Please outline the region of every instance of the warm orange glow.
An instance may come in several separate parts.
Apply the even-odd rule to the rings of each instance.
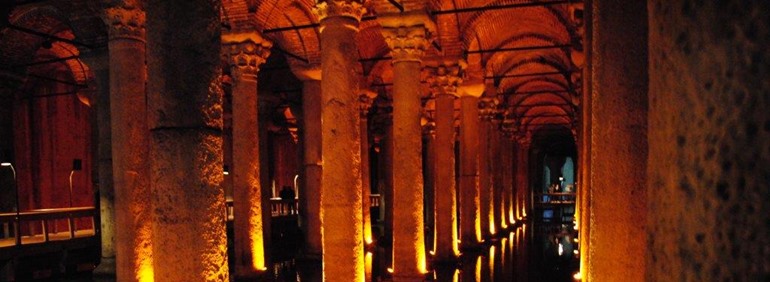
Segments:
[[[365,259],[365,273],[366,281],[371,281],[372,279],[372,270],[373,254],[370,252],[366,252]]]
[[[141,282],[153,282],[154,278],[153,257],[151,240],[152,232],[150,225],[145,225],[137,231],[137,236],[140,237],[145,244],[135,246],[136,255],[135,260],[137,280]]]
[[[483,241],[482,237],[481,224],[481,218],[480,216],[476,216],[475,221],[475,232],[476,240],[477,242],[481,242]]]
[[[494,276],[494,268],[495,252],[494,253],[495,247],[496,246],[492,245],[489,252],[489,263],[488,263],[490,279],[491,281],[495,281]],[[505,250],[506,248],[504,246],[506,243],[507,238],[504,237],[502,240],[501,249],[501,260],[502,260],[501,264],[505,266]],[[478,280],[476,281],[480,281],[482,280]]]
[[[252,221],[252,226],[256,225],[258,228],[254,232],[250,232],[250,247],[252,251],[253,258],[252,259],[252,266],[254,270],[259,271],[264,271],[267,269],[265,263],[264,241],[262,231],[262,221],[261,217],[254,216],[249,220]],[[259,223],[254,224],[255,220]]]
[[[574,274],[573,277],[574,280],[578,281],[582,280],[582,276],[581,272],[578,272]]]
[[[453,282],[458,282],[459,280],[459,269],[456,269],[454,273],[453,280]]]
[[[140,282],[153,282],[154,280],[154,270],[152,265],[151,263],[148,265],[141,265],[139,271],[137,280]]]
[[[365,220],[364,225],[364,240],[366,245],[370,245],[373,243],[372,234],[372,230],[371,223],[369,220]]]
[[[417,264],[418,262],[417,269],[418,271],[423,274],[427,274],[428,273],[427,266],[427,259],[426,255],[425,250],[422,243],[419,243],[420,247],[421,247],[418,251],[417,256],[418,256],[417,260],[418,258]]]
[[[481,279],[482,269],[482,265],[481,261],[482,257],[480,256],[478,256],[476,261],[475,272],[475,277],[476,281],[482,281]]]
[[[514,211],[512,206],[511,210],[510,208],[508,214],[508,219],[511,223],[515,222],[514,215]]]
[[[489,231],[491,235],[495,235],[496,233],[494,222],[494,219],[490,218],[489,227]]]
[[[394,269],[392,267],[388,267],[390,268],[387,268],[387,271],[392,274],[393,272],[394,274]]]

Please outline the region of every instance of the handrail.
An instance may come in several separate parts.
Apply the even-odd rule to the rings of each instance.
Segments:
[[[14,231],[15,241],[13,245],[22,245],[21,225],[32,222],[41,221],[42,234],[36,234],[26,235],[26,237],[31,237],[43,235],[43,243],[49,241],[48,223],[51,221],[66,219],[68,223],[69,231],[69,240],[76,237],[77,228],[75,220],[79,218],[86,218],[90,216],[92,228],[83,230],[94,230],[93,234],[88,236],[95,236],[97,231],[95,219],[98,211],[95,207],[89,206],[87,207],[51,208],[30,210],[17,213],[0,213],[0,223],[12,223],[14,227]],[[11,234],[3,234],[7,237]]]

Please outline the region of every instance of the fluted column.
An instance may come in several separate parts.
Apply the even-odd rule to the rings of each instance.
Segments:
[[[479,97],[483,94],[484,86],[480,83],[474,83],[472,84],[466,84],[461,87],[461,96],[460,100],[461,104],[460,143],[460,169],[461,229],[461,245],[463,249],[477,248],[481,240],[480,205],[479,172],[479,111],[478,107]]]
[[[220,1],[204,0],[147,0],[147,59],[149,79],[147,99],[149,112],[151,180],[152,180],[154,277],[158,281],[225,281],[229,279],[225,222],[225,200],[223,186],[223,165],[221,65]]]
[[[153,257],[150,185],[150,176],[148,160],[149,141],[147,131],[148,126],[147,119],[146,84],[147,79],[145,39],[145,12],[138,7],[125,4],[106,9],[105,20],[109,34],[109,73],[114,187],[116,275],[121,281],[153,281]]]
[[[426,257],[424,243],[423,201],[422,154],[421,129],[420,125],[421,111],[420,79],[421,59],[430,44],[429,39],[436,27],[426,13],[404,13],[396,15],[383,15],[378,18],[382,27],[382,32],[386,42],[390,48],[393,59],[393,110],[393,163],[398,165],[393,168],[394,199],[393,206],[394,220],[393,225],[393,261],[392,273],[394,281],[422,281],[426,272]]]
[[[231,175],[233,183],[233,212],[234,216],[233,227],[234,234],[235,274],[238,278],[254,277],[260,272],[266,270],[265,257],[266,257],[262,215],[259,152],[257,78],[259,67],[269,55],[269,49],[273,44],[263,39],[257,32],[226,34],[222,35],[223,51],[230,68],[230,74],[233,80],[232,93],[232,160]]]
[[[305,239],[303,254],[308,258],[321,259],[322,250],[321,220],[319,216],[321,205],[322,150],[321,142],[322,138],[321,119],[321,69],[320,65],[305,67],[292,66],[292,71],[303,83],[302,95],[303,153],[304,176],[300,188],[300,213]]]
[[[436,66],[429,66],[431,89],[435,97],[435,118],[436,128],[434,168],[435,166],[434,191],[435,206],[434,211],[435,222],[434,243],[434,261],[441,262],[454,261],[459,254],[457,243],[458,238],[457,229],[458,220],[457,215],[455,172],[455,138],[454,115],[454,104],[457,97],[457,87],[461,80],[459,76],[460,68],[456,61],[447,63],[441,62]]]
[[[362,1],[340,0],[328,0],[316,3],[316,9],[321,25],[320,29],[321,63],[323,77],[321,81],[322,129],[322,157],[323,161],[321,207],[324,277],[325,281],[365,281],[362,227],[361,168],[358,89],[359,76],[355,71],[358,67],[356,36],[360,19],[365,10],[362,6]]]

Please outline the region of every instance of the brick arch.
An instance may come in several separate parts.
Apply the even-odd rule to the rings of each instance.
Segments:
[[[521,25],[526,28],[542,34],[550,35],[554,37],[561,36],[561,42],[569,42],[572,36],[576,31],[570,29],[568,22],[556,8],[538,7],[531,8],[492,10],[477,12],[472,14],[463,20],[461,15],[460,34],[465,47],[472,45],[472,40],[479,40],[478,46],[485,47],[498,46],[493,42],[504,40],[510,36],[499,32],[505,30],[515,30],[514,26]],[[523,3],[528,3],[534,1],[514,0],[499,0],[484,4],[483,6],[493,6],[506,4]],[[478,34],[479,38],[473,35]],[[547,19],[553,19],[549,22]]]
[[[260,3],[252,15],[257,29],[262,30],[273,28],[303,25],[317,23],[318,21],[311,8],[313,4],[312,1],[304,1],[280,0],[272,1],[268,0]],[[273,41],[277,46],[286,51],[304,58],[312,62],[317,62],[320,57],[320,48],[319,33],[317,28],[307,28],[302,30],[285,31],[267,34],[262,34],[267,38]]]
[[[50,5],[45,5],[41,6],[27,6],[13,10],[9,16],[9,22],[14,25],[48,34],[54,34],[69,29],[65,16],[56,8]],[[0,64],[6,64],[10,66],[29,62],[35,54],[35,50],[37,50],[45,40],[44,38],[34,35],[7,28],[3,28],[0,32],[0,49],[5,51],[0,54]]]

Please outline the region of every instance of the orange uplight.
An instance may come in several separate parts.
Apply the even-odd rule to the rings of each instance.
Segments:
[[[582,276],[581,272],[578,272],[574,274],[573,277],[574,280],[578,281],[582,280]]]
[[[482,268],[482,262],[481,264],[482,257],[480,256],[478,256],[476,262],[475,273],[475,277],[476,281],[483,281],[481,280]]]
[[[267,270],[265,263],[265,254],[264,250],[263,237],[261,232],[251,232],[251,246],[253,257],[252,261],[252,265],[253,269],[259,271],[263,271]]]
[[[365,276],[367,281],[371,281],[372,271],[373,254],[370,252],[366,252],[365,259]]]
[[[494,220],[490,218],[489,226],[489,230],[491,235],[495,235],[496,233],[495,227],[494,224]]]
[[[154,280],[154,271],[152,266],[151,264],[147,266],[144,266],[146,265],[141,266],[138,274],[138,281],[143,282],[153,282]]]
[[[453,282],[458,282],[459,280],[459,269],[456,269],[453,276]]]

